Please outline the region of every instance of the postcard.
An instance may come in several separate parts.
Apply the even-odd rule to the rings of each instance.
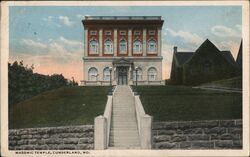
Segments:
[[[97,1],[39,1],[17,1],[2,2],[1,9],[1,156],[8,156],[188,156],[249,156],[249,1],[243,1]]]

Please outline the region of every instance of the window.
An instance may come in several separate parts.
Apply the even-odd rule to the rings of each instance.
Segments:
[[[155,81],[157,77],[157,72],[156,68],[152,67],[148,69],[148,81]]]
[[[125,39],[121,39],[123,40],[120,40],[119,51],[120,54],[126,54],[127,52],[127,43]]]
[[[140,35],[140,31],[136,30],[138,31],[134,31],[134,35]]]
[[[133,44],[133,53],[141,53],[142,51],[142,45],[140,41],[139,40],[135,40]]]
[[[112,54],[113,52],[113,44],[111,40],[109,39],[107,39],[104,44],[104,53],[108,54]]]
[[[105,31],[105,35],[111,35],[111,31]]]
[[[157,46],[155,40],[152,39],[148,41],[148,52],[151,53],[155,53],[157,50]]]
[[[110,74],[109,67],[105,67],[107,68],[104,68],[103,73],[103,80],[106,81],[110,81]]]
[[[90,53],[94,54],[98,54],[98,42],[95,40],[91,40],[90,43],[89,47],[90,45]]]
[[[126,35],[126,31],[120,31],[120,35]]]
[[[97,35],[97,31],[90,31],[90,35]]]
[[[142,81],[142,69],[140,68],[138,68],[137,75],[137,81]],[[136,81],[136,72],[134,69],[133,74],[133,81]]]
[[[150,30],[149,33],[149,35],[155,35],[155,30]]]
[[[206,73],[210,72],[211,68],[211,62],[209,61],[205,61],[204,66],[203,64],[203,69],[205,73]]]
[[[98,73],[97,69],[93,67],[91,67],[88,72],[88,80],[91,81],[97,81]]]

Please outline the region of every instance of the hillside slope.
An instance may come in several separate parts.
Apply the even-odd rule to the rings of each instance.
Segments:
[[[61,88],[45,92],[39,95],[25,101],[17,104],[10,108],[9,113],[9,128],[16,128],[39,127],[60,126],[69,125],[94,124],[94,117],[103,114],[105,107],[107,99],[107,95],[108,87],[63,87]]]

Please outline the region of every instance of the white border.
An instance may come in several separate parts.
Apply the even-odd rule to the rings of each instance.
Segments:
[[[83,2],[77,1],[39,1],[41,2],[33,1],[27,2],[23,1],[13,2],[2,2],[1,7],[1,98],[1,141],[1,152],[3,156],[35,156],[33,155],[15,155],[14,151],[8,151],[8,92],[8,74],[7,70],[9,43],[8,45],[9,37],[9,21],[8,16],[9,12],[8,7],[11,6],[199,6],[234,5],[238,5],[242,6],[242,20],[243,54],[243,112],[243,124],[244,128],[243,137],[243,150],[103,150],[87,150],[91,153],[83,156],[145,156],[149,157],[156,156],[249,156],[249,2],[247,1],[182,1],[137,1],[111,1],[87,1]],[[52,156],[69,156],[67,155],[49,155]],[[38,156],[44,156],[42,155],[35,155]]]

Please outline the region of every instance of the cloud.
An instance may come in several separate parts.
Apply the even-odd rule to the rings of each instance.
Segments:
[[[231,41],[223,41],[217,44],[219,49],[222,50],[230,50],[234,58],[236,59],[237,57],[240,45],[240,43],[230,40]]]
[[[60,16],[58,17],[61,22],[65,25],[69,27],[74,25],[74,22],[73,21],[69,21],[71,20],[66,16]]]
[[[86,18],[84,17],[87,16],[91,16],[87,14],[86,15],[78,14],[77,13],[76,17],[82,19]]]
[[[55,39],[49,39],[47,43],[35,41],[31,39],[22,39],[20,43],[25,46],[25,50],[18,50],[21,52],[15,53],[10,53],[15,55],[10,55],[10,61],[12,62],[16,60],[23,60],[25,64],[32,65],[33,63],[35,67],[34,72],[45,74],[55,74],[53,73],[62,74],[67,78],[71,79],[72,76],[79,82],[82,78],[82,62],[83,50],[83,46],[82,42],[76,40],[72,40],[62,36]],[[40,53],[45,52],[47,53]]]
[[[57,27],[61,27],[61,25],[56,22],[56,18],[52,16],[49,16],[41,19],[47,23],[43,24],[44,25],[51,27],[56,26]]]
[[[70,40],[65,38],[61,36],[60,38],[59,36],[59,41],[63,42],[65,44],[72,46],[83,46],[83,43],[79,41],[74,40]]]
[[[241,36],[241,32],[239,31],[237,31],[231,28],[221,25],[215,25],[217,26],[213,26],[211,29],[212,34],[213,34],[220,37],[239,37]],[[237,26],[236,24],[236,27],[239,27],[240,25]]]
[[[54,18],[53,16],[49,16],[45,18],[42,18],[43,21],[52,22]]]
[[[21,45],[31,47],[31,48],[46,49],[47,47],[47,45],[43,43],[29,39],[22,39],[20,42]]]
[[[240,24],[236,25],[236,27],[241,33],[242,29],[242,25],[238,25]]]
[[[203,38],[198,35],[197,34],[184,31],[180,30],[179,31],[175,31],[169,28],[167,30],[170,34],[170,35],[174,37],[178,37],[182,39],[185,42],[189,44],[191,44],[191,46],[197,46],[199,45],[204,41]]]

